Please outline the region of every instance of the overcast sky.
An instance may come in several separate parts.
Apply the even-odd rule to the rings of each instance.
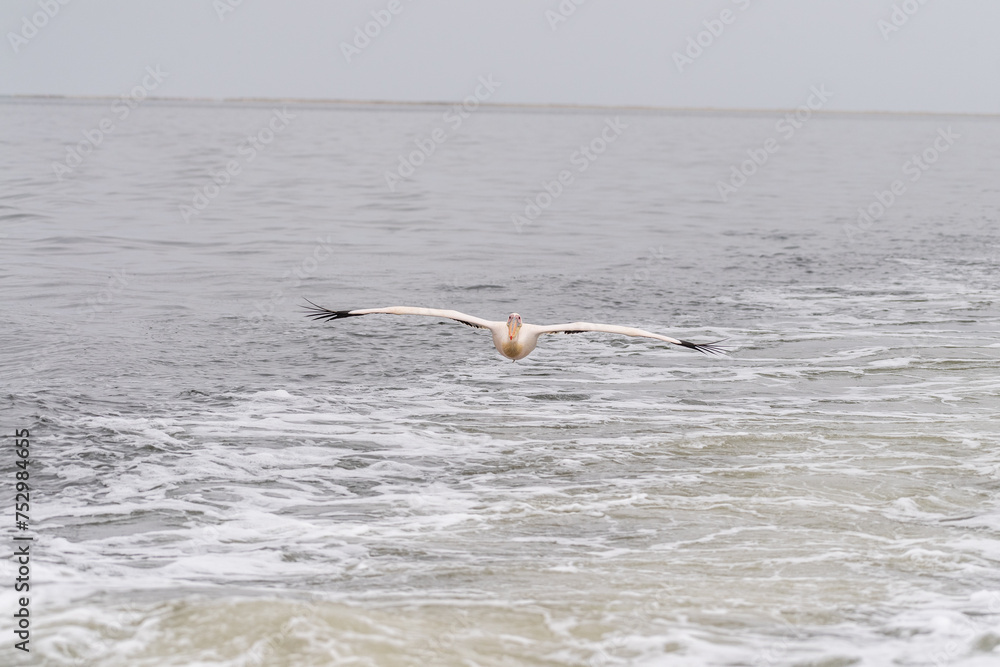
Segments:
[[[123,95],[142,83],[147,66],[164,73],[152,95],[171,97],[266,97],[353,100],[456,101],[476,92],[479,77],[491,77],[500,85],[489,95],[492,102],[728,108],[791,108],[806,102],[811,86],[825,86],[832,94],[824,109],[1000,113],[1000,2],[993,0],[362,0],[62,0],[2,0],[0,13],[4,42],[0,50],[0,94]]]

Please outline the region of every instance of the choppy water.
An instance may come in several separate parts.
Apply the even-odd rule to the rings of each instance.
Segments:
[[[997,119],[964,117],[826,116],[812,118],[724,204],[715,183],[772,135],[779,115],[479,110],[454,129],[440,107],[288,106],[295,118],[250,160],[240,143],[269,124],[272,106],[147,103],[120,121],[105,102],[0,103],[0,196],[4,433],[29,427],[32,434],[32,653],[10,648],[13,564],[1,567],[6,665],[993,665],[1000,653],[1000,338]],[[638,340],[593,335],[550,337],[522,363],[503,360],[482,331],[421,318],[374,317],[322,325],[307,320],[297,310],[303,296],[337,308],[406,304],[449,307],[496,320],[517,309],[529,322],[611,321],[699,340],[729,337],[733,355],[719,360]],[[961,137],[869,228],[846,233],[844,227],[948,126]],[[448,139],[393,193],[384,173],[440,126]],[[106,116],[116,128],[61,181],[52,164]],[[565,169],[575,178],[549,208],[519,232],[510,219]],[[618,115],[626,128],[582,174],[571,157]],[[180,210],[231,159],[241,171],[185,224]]]

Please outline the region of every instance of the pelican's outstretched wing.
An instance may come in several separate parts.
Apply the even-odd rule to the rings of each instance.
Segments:
[[[401,306],[382,308],[334,311],[318,305],[306,299],[310,305],[304,307],[307,311],[306,316],[318,320],[334,320],[371,314],[421,315],[451,319],[473,327],[492,330],[497,327],[506,326],[501,322],[491,321],[465,314],[458,311]]]
[[[582,322],[564,324],[550,325],[545,326],[531,325],[538,334],[601,332],[618,334],[636,337],[652,338],[676,345],[696,350],[706,354],[725,354],[726,349],[718,345],[722,340],[706,343],[697,343],[681,340],[635,328],[613,325]]]

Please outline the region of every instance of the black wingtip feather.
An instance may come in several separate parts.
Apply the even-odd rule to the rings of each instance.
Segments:
[[[301,307],[307,310],[305,316],[318,321],[328,321],[351,317],[360,316],[360,314],[353,314],[350,310],[334,311],[318,305],[308,299],[304,299],[311,305]]]
[[[723,355],[727,355],[727,348],[719,345],[727,339],[720,340],[707,343],[695,343],[688,341],[681,340],[680,342],[682,346],[698,351],[704,354]]]

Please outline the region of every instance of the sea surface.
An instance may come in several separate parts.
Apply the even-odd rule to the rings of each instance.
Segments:
[[[789,137],[783,111],[744,113],[483,107],[462,115],[450,106],[144,102],[125,116],[107,100],[0,100],[0,257],[4,552],[15,535],[31,536],[30,654],[14,649],[15,562],[0,562],[0,663],[7,665],[186,666],[434,665],[994,666],[1000,659],[1000,118],[971,116],[811,115]],[[652,341],[597,334],[549,337],[517,364],[498,355],[486,332],[431,318],[376,316],[322,324],[302,317],[304,298],[335,309],[404,305],[450,308],[499,321],[515,310],[529,323],[592,321],[637,326],[699,342],[727,338],[728,357],[712,357]],[[14,429],[30,429],[30,523],[22,532],[14,525]],[[763,164],[747,163],[771,138],[778,147]]]

